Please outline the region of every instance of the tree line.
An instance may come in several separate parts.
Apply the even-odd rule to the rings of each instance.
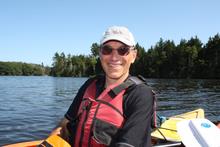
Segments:
[[[161,38],[156,44],[146,51],[144,47],[140,46],[137,42],[136,46],[135,46],[138,52],[138,57],[134,63],[131,68],[131,75],[142,75],[148,78],[220,78],[220,35],[216,34],[214,37],[210,37],[207,43],[203,44],[197,36],[193,37],[188,40],[182,39],[179,44],[175,44],[173,40],[164,40]],[[87,56],[81,55],[77,56],[68,54],[67,56],[63,53],[60,54],[56,53],[53,59],[53,65],[51,75],[56,76],[75,76],[73,77],[82,76],[89,76],[97,74],[102,72],[102,69],[100,65],[100,61],[98,57],[99,51],[99,44],[93,43],[91,47],[91,54]]]
[[[1,62],[0,60],[0,75],[10,76],[8,75],[15,76],[32,76],[32,75],[34,76],[49,75],[50,71],[50,68],[48,67],[44,67],[42,63],[42,65],[35,64],[31,64],[19,62]]]
[[[203,44],[197,36],[193,37],[188,40],[182,39],[177,45],[171,40],[163,40],[162,38],[153,46],[146,50],[142,46],[137,43],[135,47],[138,52],[138,56],[135,62],[131,68],[131,75],[141,75],[148,78],[220,78],[220,35],[216,34],[214,37],[210,37],[207,43]],[[53,62],[52,67],[45,67],[41,65],[31,65],[24,63],[20,63],[0,62],[0,75],[43,75],[47,75],[59,77],[87,77],[102,73],[102,69],[99,58],[99,49],[100,47],[98,43],[93,43],[91,47],[91,53],[88,55],[70,55],[72,54],[65,55],[65,53],[58,53],[56,52],[53,58]]]

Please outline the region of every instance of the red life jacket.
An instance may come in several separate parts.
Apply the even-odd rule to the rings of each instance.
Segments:
[[[87,88],[85,92],[81,103],[78,112],[78,121],[74,143],[74,147],[104,147],[110,145],[112,138],[123,125],[124,120],[123,113],[123,96],[125,92],[126,88],[135,83],[135,82],[131,80],[127,80],[127,81],[121,84],[116,84],[112,85],[107,88],[96,98],[96,80],[94,80]]]
[[[128,87],[134,84],[140,84],[146,82],[142,79],[135,77],[128,77],[130,78],[121,84],[116,84],[112,85],[107,88],[96,98],[96,80],[92,81],[87,88],[85,92],[78,111],[77,120],[77,125],[74,139],[73,144],[76,147],[105,147],[110,145],[114,136],[117,132],[119,128],[123,127],[124,120],[123,103],[123,96],[125,92]]]

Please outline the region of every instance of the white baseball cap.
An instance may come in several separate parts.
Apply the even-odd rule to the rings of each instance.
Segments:
[[[135,46],[135,42],[134,38],[132,34],[126,27],[122,26],[114,26],[110,27],[105,31],[101,40],[100,39],[100,43],[101,45],[108,41],[112,40],[116,40],[121,42],[129,46]]]

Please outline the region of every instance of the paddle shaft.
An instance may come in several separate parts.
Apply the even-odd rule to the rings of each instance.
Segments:
[[[152,146],[155,147],[180,147],[184,145],[180,142],[175,142],[173,143],[168,143]]]

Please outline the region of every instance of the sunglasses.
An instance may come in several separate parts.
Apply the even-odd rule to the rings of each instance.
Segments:
[[[130,50],[131,47],[126,46],[122,46],[117,49],[113,49],[111,46],[105,45],[103,46],[102,46],[100,50],[103,55],[110,55],[111,54],[113,50],[117,50],[117,53],[121,56],[125,56],[129,54],[131,49]]]

